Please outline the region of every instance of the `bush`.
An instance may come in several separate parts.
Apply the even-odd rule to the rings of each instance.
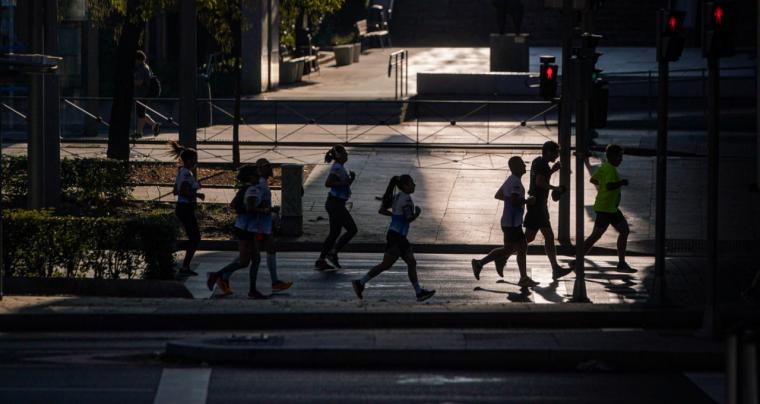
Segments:
[[[4,212],[2,237],[4,241],[3,257],[6,274],[11,276],[66,277],[88,277],[113,279],[126,278],[168,278],[172,276],[174,263],[173,246],[178,234],[178,226],[172,215],[155,215],[132,218],[53,216],[51,211],[17,210],[8,210]]]
[[[131,192],[129,184],[129,163],[125,161],[95,158],[82,158],[70,159],[66,158],[61,161],[61,181],[62,201],[78,205],[95,206],[111,205],[125,200]],[[2,189],[4,201],[16,207],[25,205],[28,192],[28,168],[26,156],[10,156],[4,155],[2,159]]]

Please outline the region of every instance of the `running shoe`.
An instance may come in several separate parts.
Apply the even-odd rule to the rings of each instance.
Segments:
[[[161,125],[159,123],[155,123],[153,126],[153,133],[154,137],[158,136],[160,132]]]
[[[352,282],[352,286],[357,296],[360,300],[363,299],[363,292],[365,288],[365,287],[361,282],[360,280],[355,280],[353,281]]]
[[[339,262],[338,258],[337,253],[327,253],[326,258],[327,262],[334,267],[339,269],[342,268]]]
[[[216,281],[216,286],[219,291],[218,296],[223,297],[223,296],[227,296],[233,294],[233,292],[229,285],[229,283],[219,276]]]
[[[264,300],[269,299],[269,295],[262,294],[262,293],[256,290],[253,290],[255,291],[249,293],[248,296],[249,299],[258,300]]]
[[[494,261],[494,262],[496,269],[497,274],[501,277],[503,278],[503,272],[506,265],[507,261],[502,259],[498,259]]]
[[[272,283],[272,291],[275,292],[283,291],[288,289],[293,285],[293,281],[279,281]]]
[[[314,270],[319,271],[326,271],[335,269],[335,268],[327,263],[324,259],[319,259],[321,260],[316,261],[315,265]]]
[[[630,273],[637,273],[636,269],[630,267],[627,263],[623,261],[624,262],[619,262],[616,268],[617,272]]]
[[[538,285],[539,283],[530,278],[531,277],[526,276],[521,278],[518,283],[518,286],[523,287],[533,287]]]
[[[196,276],[199,274],[198,273],[188,268],[182,267],[184,268],[181,268],[177,274],[177,275],[187,277],[192,276]]]
[[[430,298],[435,294],[435,290],[429,290],[421,289],[419,293],[415,294],[418,302],[422,302],[429,299]]]
[[[480,280],[480,273],[483,267],[478,260],[474,259],[472,259],[471,264],[474,276],[475,276],[476,280]]]
[[[552,280],[556,280],[565,276],[574,271],[572,267],[564,268],[558,266],[558,267],[552,269]]]
[[[211,272],[207,273],[207,280],[206,284],[209,291],[213,291],[214,286],[216,283],[219,276],[216,272]]]

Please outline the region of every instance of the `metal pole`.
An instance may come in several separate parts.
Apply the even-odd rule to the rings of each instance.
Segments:
[[[197,7],[195,1],[181,1],[180,6],[180,29],[184,46],[180,46],[180,63],[178,71],[179,85],[179,122],[180,126],[179,137],[182,144],[193,148],[197,148],[197,91],[196,87],[197,81]]]
[[[409,95],[408,88],[408,51],[405,50],[404,57],[404,61],[405,65],[404,69],[405,79],[405,85],[406,93],[407,97]]]
[[[572,0],[564,0],[562,13],[563,25],[562,58],[562,81],[558,128],[558,143],[560,147],[560,160],[561,168],[559,177],[561,186],[564,186],[566,190],[570,190],[571,174],[572,98],[570,89],[573,78],[570,73],[570,64],[572,44],[573,18],[574,14]],[[571,196],[569,192],[565,192],[559,202],[558,242],[562,245],[570,245],[570,208]]]
[[[578,88],[576,112],[576,235],[576,252],[575,271],[576,277],[571,301],[577,303],[589,303],[590,301],[587,295],[585,280],[584,260],[585,256],[584,245],[585,206],[584,199],[584,176],[586,153],[585,140],[588,128],[588,117],[589,113],[588,98],[588,92],[590,84],[590,60],[588,55],[582,55],[576,62],[579,68],[575,70],[579,73],[577,79],[580,84]],[[589,49],[581,49],[586,52]]]
[[[658,123],[657,146],[656,193],[655,266],[654,289],[652,295],[652,302],[660,305],[665,304],[666,296],[665,262],[666,254],[666,210],[667,188],[667,152],[669,89],[669,62],[660,60],[659,64],[658,97]]]
[[[703,331],[713,336],[717,335],[719,327],[718,294],[718,207],[719,139],[719,60],[717,56],[709,56],[708,61],[708,127],[707,192],[707,259],[705,291],[706,303]]]
[[[2,203],[2,183],[3,179],[2,164],[2,150],[3,146],[2,141],[2,113],[0,113],[0,301],[2,301],[4,292],[4,275],[3,244],[4,237],[3,236],[3,229],[2,222],[3,224]]]

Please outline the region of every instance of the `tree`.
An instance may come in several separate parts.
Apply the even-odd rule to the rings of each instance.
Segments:
[[[131,112],[134,104],[134,89],[133,76],[135,55],[143,34],[145,23],[160,11],[174,8],[178,1],[194,1],[192,0],[86,0],[91,19],[95,24],[114,27],[117,38],[117,47],[115,55],[114,84],[115,83],[108,142],[107,157],[124,160],[129,160],[129,133]],[[198,17],[226,53],[231,51],[235,27],[242,24],[240,5],[241,0],[196,0],[198,7]]]
[[[319,25],[324,15],[338,11],[344,4],[346,0],[281,0],[280,13],[281,18],[280,31],[281,44],[293,49],[295,46],[295,35],[296,21],[301,10],[308,16],[310,25],[314,27]]]

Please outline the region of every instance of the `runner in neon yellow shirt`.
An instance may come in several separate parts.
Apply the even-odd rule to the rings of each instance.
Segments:
[[[592,176],[590,182],[598,187],[598,193],[593,207],[596,214],[594,229],[592,233],[584,242],[584,249],[587,254],[593,246],[611,225],[618,231],[617,248],[619,261],[616,269],[621,272],[637,272],[627,264],[625,259],[628,236],[630,232],[628,223],[619,208],[622,186],[628,186],[628,181],[620,178],[617,168],[623,161],[623,148],[617,145],[611,144],[606,147],[606,160]]]

